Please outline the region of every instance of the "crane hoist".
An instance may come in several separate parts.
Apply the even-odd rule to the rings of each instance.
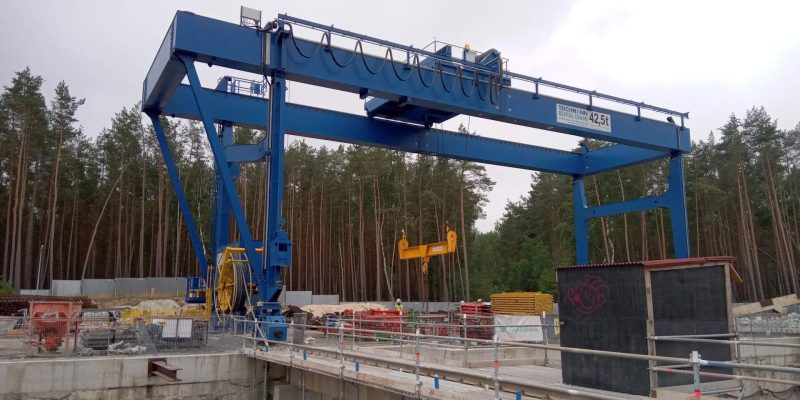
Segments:
[[[423,283],[423,291],[424,301],[428,302],[428,274],[430,258],[434,256],[449,254],[456,252],[457,235],[455,231],[447,227],[446,230],[446,240],[439,242],[419,245],[410,247],[404,229],[402,232],[402,237],[398,243],[398,249],[400,260],[417,259],[421,259],[422,263]]]

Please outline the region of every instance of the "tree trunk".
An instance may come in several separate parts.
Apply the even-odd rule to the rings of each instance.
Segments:
[[[107,197],[101,209],[95,224],[87,249],[87,255],[83,267],[82,273],[80,279],[84,279],[86,272],[90,255],[92,255],[92,249],[96,234],[104,213],[112,196],[114,192],[116,187],[122,178],[127,165],[127,163],[122,166],[120,170],[120,174],[110,189]]]
[[[469,269],[467,243],[466,226],[464,207],[465,174],[464,165],[462,162],[461,175],[460,198],[460,216],[461,236],[463,265],[465,282],[463,283],[465,292],[464,297],[464,301],[471,302],[470,286]]]
[[[380,301],[383,299],[382,286],[383,285],[381,256],[382,252],[381,246],[382,242],[381,238],[382,234],[382,222],[380,216],[380,210],[381,206],[380,197],[380,192],[378,186],[377,177],[373,177],[373,195],[374,199],[373,203],[373,218],[375,229],[374,239],[375,255],[375,287],[376,289],[375,300]]]
[[[629,242],[628,227],[627,213],[622,213],[623,218],[624,238],[625,253],[626,255],[626,261],[629,262],[631,261]],[[626,201],[625,191],[620,171],[617,169],[617,175],[620,187],[621,195],[621,201],[624,202]]]
[[[366,256],[365,251],[365,238],[364,209],[364,199],[363,186],[359,181],[359,204],[358,208],[359,230],[358,236],[359,258],[359,272],[360,294],[361,301],[367,301],[366,286],[366,281],[365,260]]]
[[[600,217],[602,237],[605,254],[605,263],[612,263],[614,262],[611,255],[609,247],[607,230],[605,218],[604,217]],[[598,206],[602,204],[601,201],[599,191],[599,187],[597,183],[596,176],[593,175],[592,177],[595,188],[595,191],[597,203]]]

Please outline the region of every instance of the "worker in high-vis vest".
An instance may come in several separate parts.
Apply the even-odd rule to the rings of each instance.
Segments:
[[[397,300],[396,298],[395,310],[400,312],[400,314],[403,314],[404,307],[401,301],[402,300],[398,298]]]

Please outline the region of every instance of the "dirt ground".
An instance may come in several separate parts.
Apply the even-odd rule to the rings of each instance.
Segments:
[[[178,305],[183,306],[185,302],[183,297],[167,297],[157,296],[153,297],[147,296],[131,296],[127,297],[92,297],[93,300],[98,303],[99,308],[112,308],[128,306],[137,306],[141,301],[148,300],[170,299],[178,303]]]

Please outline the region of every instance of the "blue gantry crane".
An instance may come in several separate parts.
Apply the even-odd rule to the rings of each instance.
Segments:
[[[278,300],[281,290],[280,271],[291,264],[291,244],[281,214],[284,183],[284,136],[288,134],[384,148],[567,175],[573,178],[576,254],[578,264],[589,264],[589,219],[664,207],[670,211],[675,258],[689,258],[683,166],[683,156],[690,151],[690,131],[684,124],[688,114],[508,71],[506,61],[496,49],[483,52],[448,45],[432,50],[416,48],[282,14],[263,24],[259,12],[243,9],[243,20],[236,24],[178,11],[172,22],[143,83],[142,111],[150,118],[198,260],[214,273],[207,283],[217,295],[214,306],[227,313],[247,313],[264,323],[264,335],[273,340],[285,340],[286,334]],[[162,115],[201,121],[211,148],[217,174],[210,254],[206,254],[160,122]],[[594,206],[587,206],[584,177],[659,159],[669,159],[668,190],[663,194]],[[599,149],[571,152],[433,128],[433,124],[440,123],[461,114],[604,141],[613,144]],[[257,243],[247,221],[234,183],[242,163],[266,163],[268,176],[265,241]],[[365,100],[366,115],[356,115],[286,102],[286,81],[294,81],[352,93]],[[196,65],[240,70],[263,77],[252,81],[226,76],[213,89],[201,86]],[[254,128],[268,132],[262,141],[249,144],[232,144],[233,126]],[[231,216],[241,242],[231,244],[228,235]],[[599,100],[619,107],[602,108],[593,104]],[[642,110],[661,117],[657,119],[642,116]],[[584,101],[566,100],[578,94]],[[366,44],[381,51],[365,51]],[[298,28],[310,33],[302,37]]]

